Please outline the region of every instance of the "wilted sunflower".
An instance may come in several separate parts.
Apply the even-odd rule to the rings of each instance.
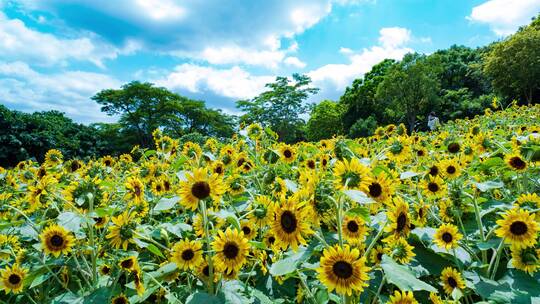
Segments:
[[[245,238],[242,232],[228,228],[225,233],[220,230],[212,243],[212,247],[215,252],[214,258],[214,262],[217,268],[227,273],[234,271],[239,271],[245,262],[249,251],[249,246],[248,239]]]
[[[129,304],[129,300],[128,299],[125,295],[121,294],[115,297],[111,300],[111,304]]]
[[[526,247],[522,248],[514,246],[512,246],[511,251],[512,260],[512,264],[515,268],[526,272],[532,276],[540,267],[540,249],[533,247]]]
[[[394,197],[392,205],[388,207],[387,216],[390,223],[385,227],[385,231],[392,233],[394,237],[407,237],[411,229],[411,223],[408,204],[404,200],[399,197]]]
[[[334,173],[336,189],[365,189],[370,183],[370,174],[368,168],[360,163],[360,161],[356,158],[352,158],[350,161],[346,159],[336,162],[333,173]]]
[[[391,295],[387,304],[418,304],[418,302],[414,297],[414,295],[412,291],[400,291],[396,290],[393,295]]]
[[[27,269],[21,268],[18,264],[14,264],[11,268],[7,265],[5,269],[0,270],[0,288],[5,291],[6,294],[12,293],[17,294],[21,292],[23,288],[24,279],[28,271]]]
[[[180,186],[179,194],[181,198],[180,203],[185,207],[192,210],[196,210],[198,206],[199,201],[209,198],[217,202],[226,189],[222,183],[221,177],[217,174],[213,174],[209,175],[206,169],[200,168],[198,169],[194,169],[192,174],[186,174],[187,180],[182,182]]]
[[[502,218],[496,222],[499,227],[495,230],[496,235],[504,239],[505,243],[513,245],[517,247],[527,247],[534,246],[537,242],[539,227],[538,223],[535,220],[534,216],[527,211],[519,208],[515,208],[506,212]]]
[[[368,228],[363,219],[359,216],[348,216],[348,215],[344,217],[342,225],[342,231],[344,239],[350,244],[353,245],[359,244],[363,242],[367,232]]]
[[[366,265],[366,258],[360,256],[360,252],[357,248],[352,249],[346,244],[343,248],[336,244],[335,246],[326,248],[320,260],[320,265],[317,269],[319,280],[327,287],[330,292],[335,289],[337,293],[350,295],[354,292],[361,293],[368,285],[370,268]]]
[[[314,232],[310,227],[309,221],[307,221],[307,209],[304,203],[298,203],[292,198],[287,199],[283,199],[279,207],[275,207],[275,219],[272,223],[271,228],[272,232],[276,239],[276,246],[282,249],[286,249],[290,246],[295,251],[297,250],[299,245],[306,244],[306,239],[304,237]]]
[[[423,181],[424,195],[430,199],[434,199],[443,197],[446,193],[446,189],[447,189],[446,185],[442,179],[438,176],[434,177],[428,176],[428,178],[427,179]]]
[[[505,160],[508,166],[512,169],[516,171],[521,172],[525,171],[527,168],[527,164],[526,160],[523,159],[519,153],[514,152],[505,156]]]
[[[119,261],[118,265],[122,270],[130,272],[140,268],[136,257],[134,256],[129,256]]]
[[[138,268],[133,271],[134,284],[138,296],[142,296],[144,294],[145,290],[144,284],[142,280],[141,272],[142,271]]]
[[[107,239],[111,239],[111,245],[117,249],[121,247],[125,250],[127,250],[129,243],[134,243],[133,237],[136,226],[134,219],[134,213],[126,211],[121,214],[117,216],[112,218],[113,225],[109,226],[109,232],[106,237]]]
[[[437,230],[434,236],[434,241],[438,246],[447,250],[453,249],[457,247],[459,242],[463,237],[456,226],[451,224],[442,224]]]
[[[465,288],[465,282],[462,277],[460,273],[455,269],[451,267],[447,267],[442,271],[440,279],[442,282],[444,291],[449,295],[453,292],[455,288],[457,288],[461,290]]]
[[[68,231],[63,227],[56,224],[52,224],[43,230],[40,235],[41,243],[45,254],[50,254],[56,257],[62,254],[68,254],[71,250],[75,242],[75,238],[73,237],[72,233]]]
[[[296,148],[286,144],[283,144],[279,146],[280,157],[283,161],[284,162],[288,164],[292,163],[296,158],[296,154],[297,154]]]
[[[174,245],[172,249],[171,257],[171,261],[175,263],[179,269],[183,270],[194,269],[200,265],[203,261],[202,245],[199,241],[193,240],[181,240]]]

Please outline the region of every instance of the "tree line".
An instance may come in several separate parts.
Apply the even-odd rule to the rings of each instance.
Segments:
[[[521,103],[535,103],[540,99],[540,18],[536,17],[528,26],[521,28],[513,35],[484,47],[474,48],[455,45],[429,55],[414,53],[405,55],[401,61],[385,59],[351,84],[337,101],[324,100],[316,104],[306,102],[320,90],[312,86],[310,77],[294,73],[291,77],[277,77],[275,81],[266,85],[267,90],[252,99],[236,101],[236,106],[243,114],[239,117],[226,114],[219,110],[208,108],[204,101],[193,100],[152,84],[135,81],[125,84],[119,89],[102,90],[92,97],[104,113],[119,118],[116,123],[77,124],[57,111],[38,112],[31,114],[10,110],[0,104],[0,166],[13,166],[19,161],[31,158],[41,161],[46,151],[53,148],[61,150],[67,158],[79,158],[126,153],[135,145],[151,147],[153,130],[160,129],[163,133],[183,141],[203,142],[209,136],[225,139],[239,131],[239,125],[258,123],[275,131],[281,141],[291,143],[308,140],[314,141],[340,135],[353,138],[372,135],[377,126],[404,123],[410,131],[426,130],[427,113],[435,112],[441,121],[474,116],[480,114],[496,100],[501,107],[515,100]]]

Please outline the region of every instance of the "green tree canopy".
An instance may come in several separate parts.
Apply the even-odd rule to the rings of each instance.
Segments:
[[[318,141],[322,139],[330,138],[335,135],[343,134],[342,114],[343,110],[340,104],[330,100],[324,100],[313,107],[306,128],[307,139],[311,141]]]
[[[245,112],[241,119],[242,122],[247,123],[257,122],[266,127],[269,127],[278,134],[281,141],[290,142],[294,142],[302,139],[303,135],[302,130],[305,123],[301,116],[307,113],[310,107],[305,101],[310,95],[317,93],[319,89],[310,87],[311,80],[307,75],[293,74],[291,79],[284,77],[277,77],[275,82],[266,84],[266,86],[269,90],[264,92],[250,100],[241,100],[237,101],[237,108]]]

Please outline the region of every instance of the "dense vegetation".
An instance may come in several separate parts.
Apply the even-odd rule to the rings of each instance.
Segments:
[[[241,117],[234,117],[206,107],[205,102],[192,100],[148,83],[131,82],[118,89],[105,90],[96,94],[92,99],[102,106],[102,111],[119,118],[118,123],[81,126],[57,112],[25,114],[0,107],[0,166],[14,166],[18,161],[32,157],[40,161],[48,149],[55,147],[69,157],[116,155],[127,152],[135,145],[150,147],[152,139],[151,132],[158,127],[167,135],[187,141],[204,142],[206,136],[229,138],[243,125],[256,122],[275,131],[282,142],[291,143],[308,140],[315,141],[341,135],[353,138],[371,136],[380,125],[404,123],[409,131],[426,129],[426,115],[434,110],[441,121],[476,116],[493,103],[506,106],[516,99],[526,104],[538,102],[540,95],[540,19],[536,18],[532,23],[505,39],[487,46],[474,49],[463,46],[454,46],[428,55],[408,54],[400,61],[387,59],[376,65],[361,78],[354,80],[337,102],[328,100],[309,105],[306,101],[318,92],[307,76],[295,74],[290,78],[277,77],[275,82],[267,84],[268,90],[249,100],[239,100],[236,107],[244,113]]]
[[[511,106],[501,111],[485,110],[485,116],[447,122],[439,132],[407,134],[405,125],[380,127],[375,136],[357,139],[338,138],[290,145],[276,141],[276,133],[255,123],[248,126],[228,144],[210,138],[201,145],[191,142],[183,144],[155,130],[151,149],[136,148],[129,154],[83,161],[67,158],[58,150],[49,150],[43,162],[23,161],[11,170],[0,169],[0,301],[8,303],[192,303],[383,303],[396,304],[441,303],[537,303],[540,298],[540,196],[540,139],[539,132],[540,106]]]

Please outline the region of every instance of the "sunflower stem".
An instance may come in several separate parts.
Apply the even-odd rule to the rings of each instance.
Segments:
[[[488,268],[488,273],[490,273],[490,279],[494,279],[495,275],[497,271],[498,266],[500,262],[500,259],[502,255],[502,251],[504,247],[504,238],[502,238],[500,243],[495,254],[495,259],[494,259],[492,258],[491,262]],[[491,269],[491,273],[490,271]]]
[[[96,253],[95,242],[94,227],[93,223],[88,222],[88,224],[90,232],[90,244],[92,252],[91,258],[92,270],[91,268],[92,274],[92,285],[93,289],[96,286],[97,282],[97,268]],[[89,213],[91,217],[94,211],[94,197],[91,193],[87,193],[87,197],[89,200]]]
[[[366,250],[363,256],[367,258],[368,257],[370,252],[384,232],[384,228],[386,227],[387,222],[385,222],[381,227],[379,231],[370,244]]]
[[[481,241],[484,243],[486,240],[483,228],[482,220],[481,217],[480,212],[477,201],[476,196],[472,198],[474,207],[477,224],[480,233]],[[482,263],[485,264],[487,263],[487,252],[483,250],[481,251],[482,257]]]
[[[201,200],[200,208],[203,216],[203,220],[205,236],[207,250],[209,251],[208,263],[209,269],[209,275],[208,286],[209,294],[214,294],[214,274],[213,255],[211,251],[210,250],[210,236],[208,226],[208,218],[207,213],[206,202],[203,200]]]
[[[310,300],[310,302],[313,301],[313,303],[317,303],[317,302],[314,296],[309,288],[305,279],[301,274],[301,272],[297,269],[296,271],[304,289],[305,289],[308,296]]]
[[[372,301],[371,302],[372,304],[376,304],[378,301],[379,296],[386,281],[386,275],[384,274],[379,285],[377,292],[374,297]]]

